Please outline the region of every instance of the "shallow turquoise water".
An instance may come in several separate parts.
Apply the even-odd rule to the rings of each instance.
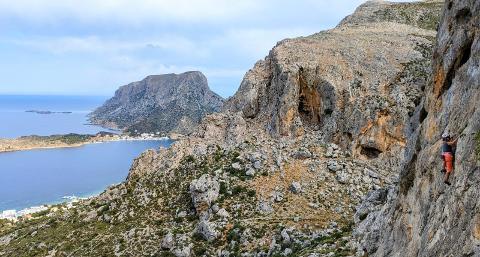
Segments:
[[[171,144],[171,140],[156,140],[154,141],[121,141],[87,145],[75,148],[65,148],[23,151],[18,152],[0,153],[0,211],[12,209],[20,210],[29,207],[64,201],[64,196],[88,196],[102,191],[110,185],[122,182],[128,174],[133,159],[145,150],[150,148],[157,149],[161,146],[167,147]]]

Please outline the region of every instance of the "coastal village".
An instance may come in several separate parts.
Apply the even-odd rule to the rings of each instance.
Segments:
[[[125,133],[118,134],[109,132],[100,132],[95,135],[65,134],[67,135],[39,136],[26,136],[13,139],[0,139],[0,152],[8,152],[24,150],[56,148],[71,147],[79,147],[88,144],[109,142],[116,141],[151,140],[168,140],[168,137],[159,133],[143,133],[136,135],[132,135]],[[173,137],[177,138],[174,134]]]

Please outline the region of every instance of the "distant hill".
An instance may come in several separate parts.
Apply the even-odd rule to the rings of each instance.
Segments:
[[[191,132],[205,115],[210,113],[219,111],[223,103],[223,99],[209,89],[207,79],[200,71],[192,71],[179,74],[173,74],[155,75],[149,76],[140,81],[131,83],[121,87],[115,92],[115,96],[108,100],[100,107],[90,114],[90,122],[101,125],[106,127],[122,129],[127,131],[140,133],[147,132],[158,132],[162,133],[175,132],[185,134]]]

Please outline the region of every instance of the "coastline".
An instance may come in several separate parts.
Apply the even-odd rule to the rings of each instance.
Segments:
[[[75,207],[74,204],[82,200],[87,200],[93,197],[100,195],[104,190],[96,192],[82,196],[63,196],[61,201],[52,202],[40,205],[24,208],[20,210],[12,209],[4,210],[0,211],[0,220],[6,220],[12,222],[16,222],[20,219],[24,218],[28,219],[32,217],[32,215],[40,212],[47,211],[54,208],[63,208],[70,209]]]
[[[76,208],[75,204],[81,201],[88,200],[94,197],[98,196],[110,188],[119,184],[115,183],[111,184],[103,189],[79,195],[66,195],[61,198],[62,200],[55,201],[33,206],[27,207],[19,210],[13,209],[0,210],[0,221],[4,220],[15,223],[21,219],[28,219],[32,218],[34,214],[45,211],[56,211],[59,209],[67,209]]]
[[[90,144],[97,144],[110,142],[129,141],[147,141],[156,140],[160,141],[167,140],[171,140],[171,138],[166,136],[161,136],[146,133],[138,136],[132,136],[124,135],[100,133],[96,135],[79,135],[75,134],[48,136],[29,136],[12,139],[8,139],[0,138],[0,154],[9,152],[35,150],[79,147]],[[82,200],[86,200],[99,195],[106,190],[105,189],[82,195],[63,196],[61,200],[28,207],[19,210],[13,209],[0,210],[0,221],[5,220],[12,222],[15,222],[23,218],[32,218],[37,213],[49,210],[53,208],[65,208],[69,209],[74,207],[74,204]],[[83,141],[74,143],[67,143],[60,140],[70,136],[85,138]],[[116,184],[112,184],[108,187],[115,185]]]
[[[52,136],[38,137],[34,136],[26,137],[22,137],[14,139],[0,139],[0,153],[5,153],[9,152],[47,149],[68,148],[79,147],[90,144],[121,141],[164,140],[169,140],[169,137],[160,137],[153,134],[145,134],[138,136],[116,135],[117,134],[107,135],[98,134],[93,136],[87,135],[73,135],[80,138],[73,142],[69,142],[69,135],[59,135],[52,139]]]

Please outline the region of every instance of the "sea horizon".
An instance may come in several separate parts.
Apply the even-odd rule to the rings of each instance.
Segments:
[[[92,125],[88,120],[88,114],[103,104],[109,98],[105,96],[56,95],[0,95],[0,119],[2,123],[0,126],[0,138],[16,138],[21,136],[38,135],[44,136],[73,133],[82,134],[95,134],[106,129],[99,126]],[[62,113],[44,113],[26,112],[29,111],[64,112]]]

